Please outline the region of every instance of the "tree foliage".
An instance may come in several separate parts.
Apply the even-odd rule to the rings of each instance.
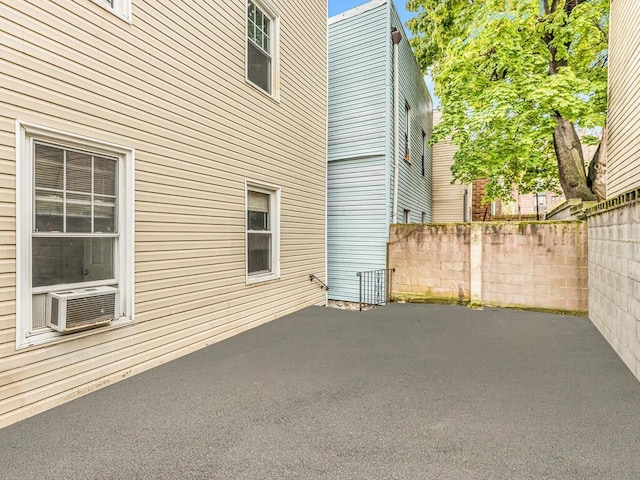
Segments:
[[[488,178],[487,197],[510,199],[513,184],[523,193],[558,189],[559,173],[573,176],[562,171],[563,154],[558,152],[558,137],[554,149],[554,132],[562,121],[590,129],[604,126],[606,114],[607,65],[609,0],[409,0],[406,7],[417,14],[407,24],[414,34],[412,44],[421,67],[432,74],[436,83],[436,94],[442,101],[443,121],[434,131],[433,142],[449,136],[459,147],[453,168],[454,178],[466,183],[478,178]]]

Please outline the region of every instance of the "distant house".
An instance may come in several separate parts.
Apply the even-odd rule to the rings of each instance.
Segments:
[[[390,223],[432,222],[432,153],[428,143],[432,130],[432,103],[423,78],[393,3],[385,0],[375,0],[329,19],[329,117],[328,168],[328,259],[329,299],[358,301],[358,272],[386,268],[386,248]]]
[[[0,427],[312,304],[325,304],[325,292],[309,278],[312,273],[325,281],[326,107],[326,0],[307,0],[303,9],[297,0],[255,0],[202,2],[123,0],[66,0],[59,2],[3,2],[0,6],[3,36],[0,137]]]
[[[640,31],[636,22],[640,16],[640,2],[633,0],[611,0],[609,59],[607,167],[607,200],[587,210],[589,241],[589,317],[633,373],[640,379],[640,146]]]
[[[467,222],[471,220],[472,210],[472,186],[458,183],[452,183],[453,179],[451,168],[454,162],[454,156],[459,148],[446,139],[433,145],[433,223]],[[441,118],[441,113],[438,109],[433,111],[433,121],[434,127],[438,125]]]

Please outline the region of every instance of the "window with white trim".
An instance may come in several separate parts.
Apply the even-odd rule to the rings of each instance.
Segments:
[[[270,95],[275,96],[277,84],[279,18],[274,9],[268,6],[264,1],[254,0],[247,0],[247,29],[246,52],[246,79],[252,84]]]
[[[102,6],[106,9],[110,11],[114,14],[122,18],[127,21],[131,22],[131,0],[94,0],[94,2]]]
[[[410,223],[410,210],[406,209],[404,209],[403,212],[403,223],[407,224]]]
[[[270,187],[251,183],[247,183],[246,188],[246,267],[247,283],[252,283],[269,280],[279,277],[279,204],[280,190],[276,187]]]
[[[117,294],[112,318],[116,322],[131,321],[133,314],[133,149],[53,130],[17,122],[19,179],[18,184],[18,294],[19,312],[17,345],[25,346],[54,338],[60,335],[46,326],[46,305],[48,293],[79,290],[91,287],[110,286]]]

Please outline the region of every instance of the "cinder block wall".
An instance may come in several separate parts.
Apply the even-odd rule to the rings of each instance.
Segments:
[[[587,234],[584,222],[511,222],[503,223],[394,225],[390,226],[389,267],[395,269],[391,289],[395,300],[420,301],[474,302],[489,305],[547,309],[574,312],[586,312],[588,304]]]
[[[391,284],[393,298],[410,301],[457,301],[461,303],[469,300],[470,296],[469,278],[470,274],[470,230],[468,224],[395,224],[390,226],[390,240],[388,250],[388,258],[389,268],[395,268]]]
[[[491,305],[518,306],[570,311],[586,311],[588,304],[587,233],[584,222],[530,223],[485,224],[482,228],[482,303]]]
[[[637,202],[638,195],[619,206],[614,205],[618,199],[604,203],[589,211],[588,224],[589,250],[589,315],[591,320],[633,373],[640,379],[640,203]]]

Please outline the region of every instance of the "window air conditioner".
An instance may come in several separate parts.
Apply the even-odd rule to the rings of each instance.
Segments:
[[[51,293],[47,294],[46,309],[46,326],[60,332],[68,332],[107,324],[117,317],[116,312],[119,290],[113,287],[103,286],[97,287]]]

